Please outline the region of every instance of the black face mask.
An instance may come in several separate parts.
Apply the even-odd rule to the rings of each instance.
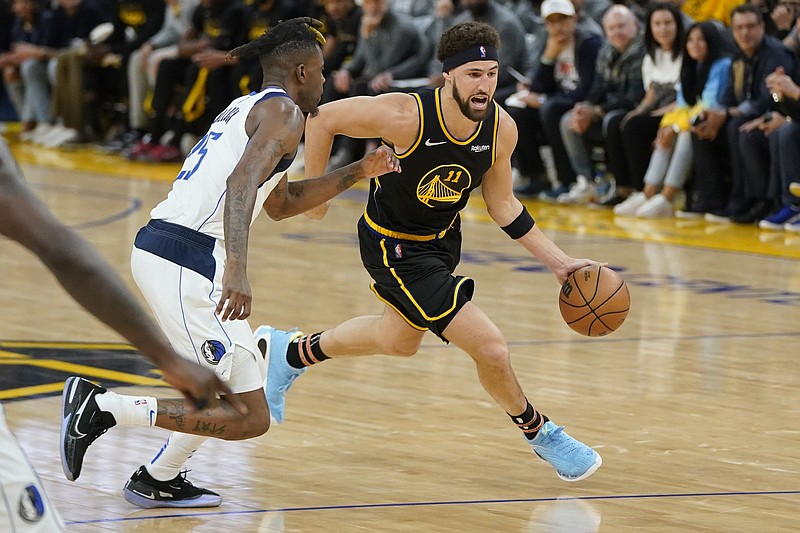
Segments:
[[[470,12],[474,18],[478,18],[483,17],[488,13],[489,9],[489,2],[483,2],[485,3],[469,4],[467,7]]]

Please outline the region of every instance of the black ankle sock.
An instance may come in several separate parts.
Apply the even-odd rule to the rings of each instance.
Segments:
[[[540,413],[528,402],[525,411],[519,415],[509,415],[512,420],[519,426],[528,440],[534,439],[545,422],[550,421],[546,416]]]
[[[289,344],[287,351],[287,361],[293,367],[299,369],[319,363],[329,358],[321,349],[319,342],[322,332],[304,336]]]

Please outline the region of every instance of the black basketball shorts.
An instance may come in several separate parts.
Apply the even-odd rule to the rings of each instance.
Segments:
[[[461,308],[473,298],[474,283],[471,278],[452,274],[460,259],[461,235],[459,229],[454,228],[448,231],[443,238],[422,242],[391,238],[370,229],[362,217],[358,225],[358,232],[362,262],[373,281],[371,288],[377,297],[396,310],[411,327],[420,330],[430,330],[446,342],[443,332]]]

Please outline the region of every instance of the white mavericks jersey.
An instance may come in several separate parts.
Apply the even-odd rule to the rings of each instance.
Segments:
[[[273,97],[290,97],[279,87],[269,87],[259,92],[237,98],[215,118],[207,134],[199,140],[188,155],[168,197],[151,211],[151,217],[183,226],[220,240],[224,240],[223,217],[227,179],[241,158],[249,140],[245,127],[246,119],[253,106],[265,99]],[[274,169],[270,169],[267,179],[259,187],[251,224],[262,210],[262,205],[279,180],[271,178],[289,167],[295,157],[283,158]]]

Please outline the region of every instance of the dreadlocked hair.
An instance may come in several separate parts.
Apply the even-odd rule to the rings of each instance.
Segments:
[[[256,55],[261,60],[277,58],[286,58],[302,51],[306,51],[313,47],[323,46],[326,40],[320,31],[323,27],[323,22],[310,17],[298,17],[286,21],[282,21],[257,38],[228,52],[228,58],[244,58]]]
[[[466,22],[452,27],[445,31],[441,37],[437,49],[437,60],[441,62],[445,59],[465,50],[477,45],[489,45],[499,49],[500,45],[500,37],[496,29],[489,25],[481,22]]]

